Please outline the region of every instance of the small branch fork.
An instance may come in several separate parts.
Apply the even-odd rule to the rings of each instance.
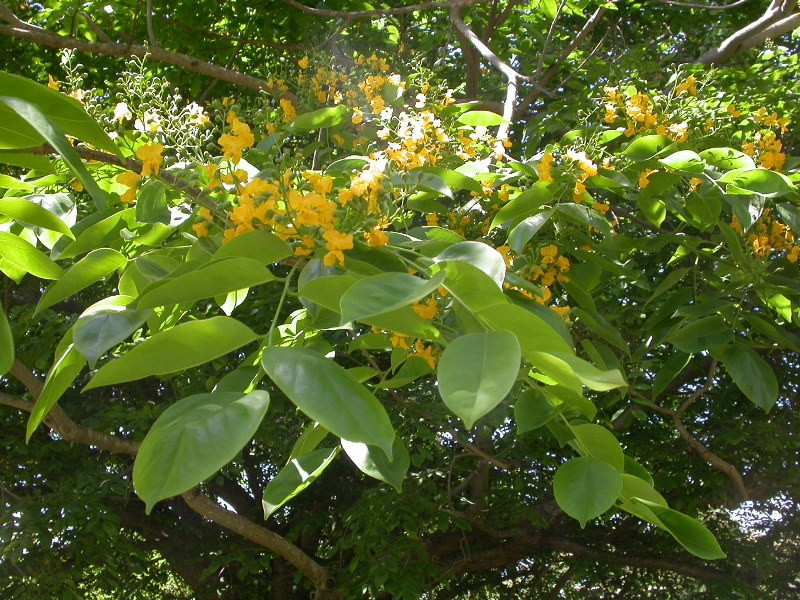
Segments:
[[[204,494],[196,487],[181,496],[190,508],[203,517],[230,531],[235,533],[282,557],[313,583],[317,587],[316,599],[328,598],[333,582],[325,568],[297,546],[281,536],[220,505]],[[139,443],[95,430],[78,424],[70,418],[60,406],[55,405],[43,422],[63,440],[89,446],[105,452],[135,456],[139,448]],[[30,413],[43,388],[43,382],[27,367],[17,359],[9,373],[26,387],[33,401],[0,391],[0,404]]]
[[[736,503],[739,504],[749,499],[749,492],[741,475],[733,465],[712,452],[695,437],[686,427],[683,421],[683,417],[690,406],[697,400],[710,391],[714,383],[714,378],[719,367],[718,361],[714,358],[710,364],[704,385],[686,398],[677,410],[657,405],[637,391],[632,389],[628,390],[631,395],[640,399],[648,401],[648,406],[658,413],[672,418],[677,430],[688,446],[710,465],[728,477],[733,484],[736,496]]]

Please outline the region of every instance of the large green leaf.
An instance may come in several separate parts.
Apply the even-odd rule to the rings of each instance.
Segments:
[[[91,252],[65,272],[60,279],[51,284],[42,296],[35,310],[35,314],[73,295],[112,273],[127,263],[127,259],[117,251],[105,247]]]
[[[508,238],[508,245],[515,252],[519,254],[523,252],[524,247],[537,232],[548,222],[555,209],[550,208],[537,213],[525,219],[515,226],[510,232]]]
[[[471,429],[477,420],[493,409],[507,396],[518,376],[521,357],[520,346],[514,334],[506,330],[486,332],[460,336],[448,344],[441,356],[437,370],[438,388],[440,395],[450,410],[465,422],[467,429]]]
[[[726,147],[718,147],[716,148],[709,148],[699,153],[700,157],[710,164],[726,171],[742,168],[747,168],[752,169],[756,166],[753,158],[739,150]]]
[[[397,436],[393,445],[393,457],[391,461],[380,448],[360,443],[355,443],[342,439],[341,444],[346,454],[361,471],[369,476],[392,485],[398,492],[402,492],[402,483],[410,465],[410,459],[408,451],[401,438]]]
[[[722,550],[714,536],[707,528],[696,520],[680,512],[642,498],[637,498],[630,502],[645,507],[658,519],[655,524],[665,529],[689,552],[705,560],[725,559],[726,555]]]
[[[254,230],[234,237],[217,250],[212,257],[212,261],[228,257],[243,257],[258,261],[265,265],[276,262],[292,255],[292,250],[290,246],[273,234],[264,230]]]
[[[660,135],[646,135],[635,138],[621,154],[635,161],[643,161],[651,158],[661,153],[675,143],[670,138]]]
[[[490,277],[501,290],[505,279],[506,267],[504,258],[498,251],[485,243],[474,241],[463,241],[449,247],[435,257],[436,262],[448,261],[452,260],[465,262],[477,268]]]
[[[340,305],[343,322],[349,322],[363,319],[388,312],[405,306],[409,306],[414,302],[430,294],[438,288],[444,279],[444,273],[438,273],[428,280],[405,273],[390,272],[371,276],[357,281],[345,291],[340,300]]]
[[[137,303],[137,308],[150,308],[175,304],[192,303],[198,300],[256,286],[277,279],[260,261],[248,258],[231,257],[198,265],[195,269],[156,283],[143,291]]]
[[[484,308],[478,312],[481,319],[494,329],[505,329],[511,331],[517,336],[523,355],[530,361],[534,352],[552,352],[573,353],[572,347],[545,320],[522,307],[506,303],[492,305]]]
[[[511,123],[501,115],[494,112],[482,110],[472,110],[464,113],[458,117],[457,121],[463,125],[472,126],[488,126],[510,125]]]
[[[333,449],[322,448],[292,459],[281,470],[268,484],[263,493],[262,504],[265,519],[272,515],[275,511],[300,493],[318,478],[338,454],[339,447]]]
[[[556,472],[553,482],[555,499],[564,512],[578,520],[583,528],[587,521],[600,515],[613,506],[623,487],[622,476],[616,469],[603,460],[587,456],[572,459],[561,465]]]
[[[624,455],[619,442],[609,430],[597,424],[588,423],[569,426],[575,436],[575,445],[582,456],[590,456],[604,461],[619,471],[623,472],[624,462]]]
[[[74,229],[77,236],[76,240],[62,248],[57,243],[53,254],[54,258],[71,258],[98,248],[120,239],[119,233],[123,228],[132,226],[134,222],[135,209],[131,208],[120,211],[95,213],[78,223]]]
[[[56,350],[54,363],[47,374],[43,388],[36,401],[28,420],[26,432],[26,440],[29,440],[34,431],[69,387],[71,387],[76,378],[86,364],[85,358],[76,350],[72,341],[72,330],[69,330]]]
[[[76,322],[73,329],[73,338],[76,349],[86,357],[90,367],[94,368],[97,360],[108,350],[125,340],[145,323],[152,313],[152,310],[135,310],[125,307],[134,299],[126,296],[119,296],[110,298],[87,309]]]
[[[15,356],[15,350],[13,337],[7,317],[3,308],[2,303],[0,303],[0,376],[6,374],[11,368],[14,362]]]
[[[326,107],[298,115],[291,123],[290,127],[297,130],[310,131],[332,127],[343,123],[349,119],[351,111],[345,105],[341,104],[333,107]]]
[[[60,154],[64,161],[74,173],[95,202],[97,208],[102,210],[105,206],[106,202],[105,194],[91,176],[75,150],[69,142],[62,131],[34,104],[23,99],[6,96],[0,96],[0,107],[4,104],[31,126],[45,140]]]
[[[395,433],[388,415],[380,403],[370,391],[351,377],[340,365],[307,349],[270,347],[265,350],[262,359],[262,364],[267,374],[292,402],[311,419],[319,423],[335,435],[350,441],[379,446],[391,459]]]
[[[125,354],[100,368],[84,389],[88,390],[97,387],[135,380],[154,375],[163,375],[180,371],[205,363],[233,351],[259,338],[254,332],[236,319],[220,316],[204,320],[193,321],[181,324],[152,336],[135,346]]]
[[[705,166],[705,161],[695,152],[691,150],[682,150],[668,155],[657,161],[664,166],[674,170],[692,174],[698,174],[703,173]]]
[[[54,280],[59,278],[64,274],[60,267],[44,254],[35,248],[32,244],[16,235],[5,232],[0,232],[0,256],[18,268],[37,277]]]
[[[783,174],[763,168],[743,168],[728,172],[717,180],[717,184],[728,184],[727,193],[744,194],[754,193],[762,196],[771,197],[783,195],[795,189],[794,184]]]
[[[133,469],[133,481],[136,492],[146,505],[147,515],[159,501],[185,492],[212,475],[231,461],[255,434],[269,407],[269,393],[259,390],[245,395],[235,392],[210,393],[195,395],[182,399],[168,407],[155,422],[143,440],[136,457]]]
[[[735,344],[726,348],[722,354],[722,362],[737,386],[748,399],[768,413],[777,401],[779,393],[779,385],[772,367],[757,354],[752,348],[739,344]]]
[[[68,237],[74,239],[74,236],[67,224],[51,212],[43,208],[38,204],[24,198],[5,198],[0,201],[0,214],[6,215],[22,223],[47,229],[64,234]]]
[[[547,189],[542,187],[534,187],[523,192],[511,200],[500,209],[494,217],[491,223],[490,228],[492,229],[507,222],[529,217],[539,210],[542,206],[551,202],[553,197],[551,192]]]
[[[66,134],[87,142],[98,148],[114,154],[119,154],[118,148],[101,127],[85,110],[77,100],[24,77],[0,71],[0,88],[5,95],[14,97],[35,105],[43,113],[62,131]],[[9,110],[1,110],[0,115],[0,123],[7,127],[12,126],[8,119],[14,116]],[[37,141],[30,145],[16,147],[33,147],[43,142]],[[4,138],[0,133],[0,141]]]
[[[733,335],[730,329],[722,317],[715,315],[696,320],[688,323],[666,338],[667,341],[683,352],[690,353],[701,352],[724,344],[730,341]]]
[[[460,260],[450,260],[435,264],[431,270],[439,269],[445,273],[445,279],[442,285],[452,296],[470,310],[477,312],[489,306],[508,302],[506,298],[494,279],[477,267]]]
[[[560,409],[552,404],[545,393],[537,388],[530,388],[518,397],[514,407],[514,417],[517,427],[518,435],[540,427],[548,423],[560,413]]]
[[[627,383],[621,372],[615,369],[607,370],[601,370],[583,359],[569,353],[551,352],[550,354],[566,363],[572,370],[581,383],[590,389],[597,391],[607,391],[618,388],[627,388]]]

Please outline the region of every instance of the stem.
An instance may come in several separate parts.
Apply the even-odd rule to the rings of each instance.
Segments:
[[[285,301],[288,294],[289,287],[291,283],[292,277],[297,268],[298,263],[295,263],[286,277],[282,293],[276,308],[267,336],[267,346],[271,347],[273,344],[272,336]]]

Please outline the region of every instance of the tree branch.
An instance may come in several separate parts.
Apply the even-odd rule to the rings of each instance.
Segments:
[[[53,33],[19,19],[0,1],[0,17],[11,25],[0,25],[0,34],[13,38],[28,41],[43,46],[55,48],[67,48],[89,53],[120,57],[136,56],[142,58],[147,57],[155,61],[174,65],[186,70],[203,74],[242,87],[275,93],[267,81],[206,62],[192,56],[162,49],[158,47],[148,48],[143,45],[112,42],[91,42]]]
[[[793,13],[798,0],[773,0],[763,15],[759,18],[737,31],[726,39],[718,46],[707,51],[696,60],[697,63],[708,65],[721,63],[763,43],[765,40],[780,36],[800,26],[800,14]]]
[[[195,488],[181,495],[190,508],[202,516],[231,531],[281,556],[312,581],[318,590],[317,598],[324,598],[327,591],[332,588],[332,582],[325,568],[288,540],[236,513],[228,510],[202,494],[199,489]],[[140,447],[140,443],[107,434],[77,424],[56,404],[50,411],[44,422],[64,440],[98,448],[113,453],[135,455]],[[24,385],[34,399],[38,398],[44,384],[20,361],[16,360],[9,373]],[[25,411],[30,413],[34,409],[35,402],[0,392],[0,404]]]
[[[717,5],[712,5],[680,2],[673,0],[657,0],[658,3],[681,8],[687,8],[691,9],[693,8],[711,11],[722,11],[737,8],[749,2],[751,0],[738,0],[729,4]]]

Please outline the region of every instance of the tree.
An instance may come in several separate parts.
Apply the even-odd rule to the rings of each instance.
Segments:
[[[59,2],[0,9],[7,72],[0,72],[1,270],[0,357],[2,419],[2,588],[9,597],[422,597],[760,597],[796,594],[798,545],[796,418],[800,220],[795,136],[797,53],[778,44],[796,25],[795,2],[743,4],[533,2],[462,0],[374,7],[342,1],[333,9],[287,0],[259,7],[248,3],[80,6]]]

